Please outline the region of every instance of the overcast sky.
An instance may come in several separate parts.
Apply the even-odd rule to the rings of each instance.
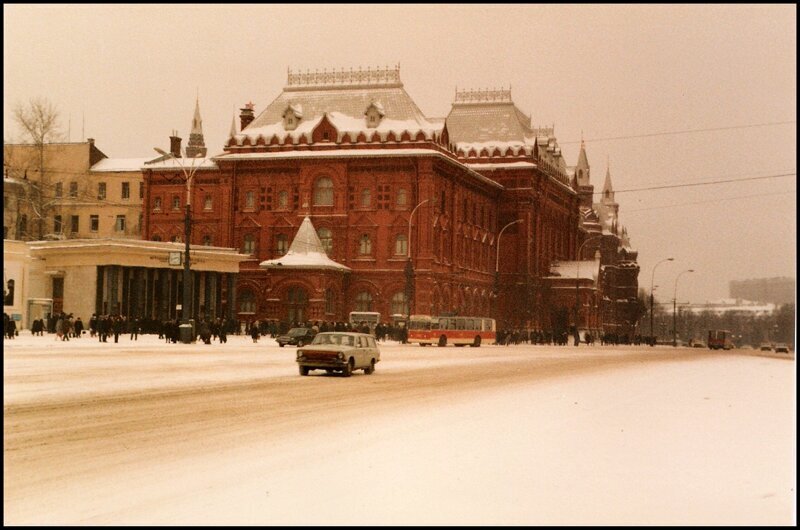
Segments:
[[[640,285],[649,291],[654,265],[668,256],[676,260],[660,265],[655,273],[656,297],[671,301],[680,271],[695,269],[679,278],[678,301],[702,302],[727,297],[729,280],[796,275],[796,7],[792,5],[631,6],[463,5],[189,6],[4,5],[4,140],[17,140],[20,134],[10,117],[12,106],[33,96],[47,97],[60,110],[64,133],[74,142],[90,136],[108,157],[128,158],[153,156],[153,147],[169,148],[168,134],[176,128],[186,144],[198,92],[208,154],[220,153],[237,109],[252,100],[257,114],[282,92],[288,70],[399,66],[406,91],[429,118],[448,115],[456,88],[511,88],[513,101],[539,125],[553,125],[568,165],[575,165],[583,133],[596,191],[601,189],[609,160],[622,222],[639,254]],[[746,178],[732,183],[635,191],[645,188]]]

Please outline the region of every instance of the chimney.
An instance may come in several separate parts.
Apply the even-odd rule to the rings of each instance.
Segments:
[[[181,157],[181,143],[182,139],[177,136],[177,131],[173,131],[173,134],[170,138],[170,152],[174,157],[179,158]]]
[[[93,138],[87,138],[87,142],[91,145],[93,146],[95,141],[95,139]]]
[[[240,123],[241,125],[240,130],[243,131],[254,119],[254,107],[253,103],[249,103],[245,105],[245,107],[240,109]]]

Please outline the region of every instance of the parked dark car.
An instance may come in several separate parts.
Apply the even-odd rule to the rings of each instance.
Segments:
[[[301,347],[311,342],[316,334],[314,330],[310,328],[292,328],[285,335],[281,335],[276,338],[276,340],[281,348],[288,344],[290,345],[294,345]]]
[[[776,343],[774,349],[775,353],[790,353],[789,348],[787,344],[785,343]]]

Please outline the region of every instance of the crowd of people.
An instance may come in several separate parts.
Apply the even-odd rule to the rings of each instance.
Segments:
[[[255,342],[262,336],[268,335],[272,338],[285,334],[292,328],[311,328],[315,333],[326,332],[358,332],[371,334],[379,341],[391,340],[403,343],[407,343],[407,331],[404,325],[382,323],[372,326],[366,322],[357,323],[320,321],[295,322],[291,323],[271,319],[269,320],[256,320],[245,325],[244,332],[252,337]]]

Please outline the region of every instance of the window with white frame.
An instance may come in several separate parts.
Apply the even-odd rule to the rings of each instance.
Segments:
[[[314,189],[314,206],[333,206],[334,201],[333,198],[333,183],[331,179],[327,177],[321,177],[316,181]]]

